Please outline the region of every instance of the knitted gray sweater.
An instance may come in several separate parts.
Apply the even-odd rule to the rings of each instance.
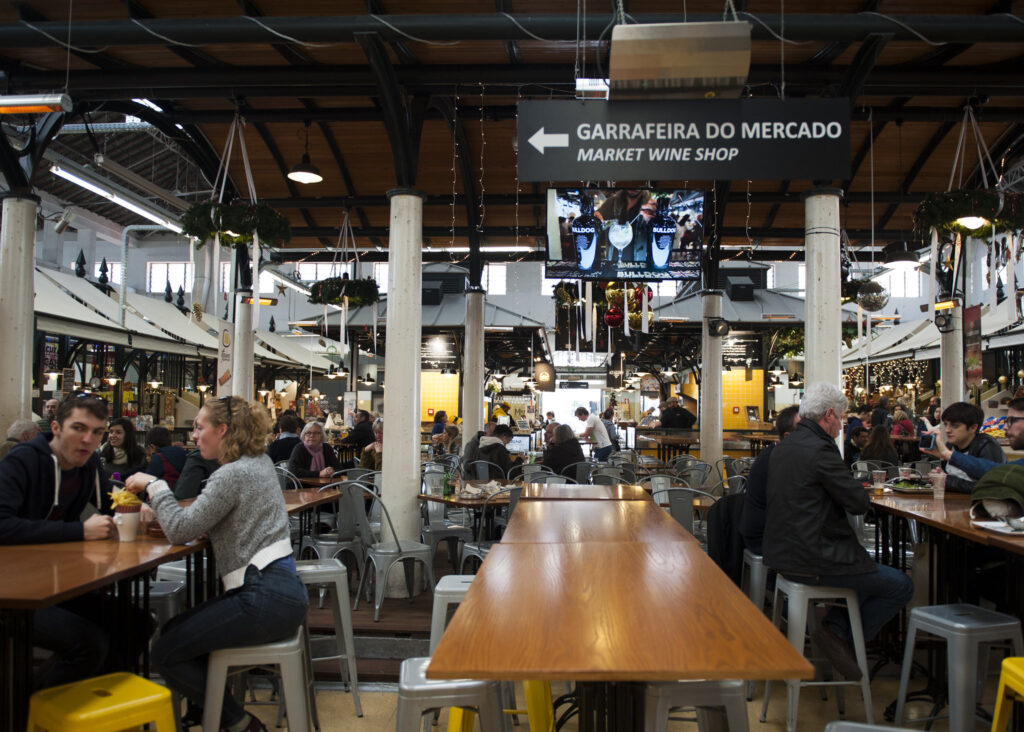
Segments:
[[[150,485],[151,504],[169,541],[179,544],[194,540],[205,533],[209,535],[221,577],[246,567],[258,552],[278,543],[288,542],[290,536],[287,511],[273,464],[267,455],[244,456],[233,462],[224,465],[211,475],[204,489],[192,504],[183,509],[162,480]],[[282,556],[290,554],[290,550],[276,553]],[[268,561],[257,565],[262,569]]]

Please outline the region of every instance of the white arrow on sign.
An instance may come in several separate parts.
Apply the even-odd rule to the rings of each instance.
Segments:
[[[569,147],[569,138],[568,134],[546,134],[542,126],[528,141],[532,145],[543,155],[546,147]]]

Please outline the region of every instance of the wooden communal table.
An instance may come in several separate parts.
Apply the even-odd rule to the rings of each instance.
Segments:
[[[699,436],[667,435],[658,435],[636,434],[637,440],[644,439],[655,443],[659,460],[666,463],[683,454],[688,454],[692,446],[699,443]]]
[[[811,679],[813,668],[700,548],[698,542],[677,524],[666,523],[663,511],[649,501],[521,501],[512,517],[504,540],[493,547],[435,651],[427,671],[428,678],[472,678],[510,680],[573,680],[577,682],[581,729],[643,729],[643,681],[695,679]]]
[[[607,485],[573,484],[538,484],[528,483],[523,486],[523,490],[520,496],[520,500],[552,500],[621,501],[650,500],[650,490],[638,485],[629,484]]]
[[[32,689],[32,618],[34,610],[45,608],[112,584],[117,584],[118,610],[127,620],[132,594],[132,582],[136,578],[161,564],[188,557],[206,548],[206,542],[194,542],[188,545],[172,545],[165,539],[140,535],[135,543],[112,540],[7,546],[0,546],[0,565],[3,569],[4,581],[0,583],[0,619],[3,629],[0,662],[3,678],[0,700],[0,728],[7,730],[25,729],[28,702]],[[141,591],[148,597],[148,582]]]
[[[298,478],[299,482],[305,487],[310,488],[317,488],[339,482],[344,478],[326,477],[318,477],[310,477]]]

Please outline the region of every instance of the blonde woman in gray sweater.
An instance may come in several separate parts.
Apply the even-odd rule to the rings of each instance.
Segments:
[[[152,662],[171,688],[185,695],[190,701],[190,717],[198,713],[204,701],[208,653],[217,649],[279,641],[295,633],[307,612],[308,594],[298,577],[292,554],[286,508],[272,462],[265,452],[264,438],[270,427],[270,419],[263,407],[234,396],[207,402],[196,417],[193,437],[203,458],[220,461],[221,467],[211,475],[203,491],[190,506],[182,508],[165,482],[150,475],[135,473],[127,483],[128,489],[137,493],[145,491],[167,537],[172,543],[184,543],[208,534],[226,592],[167,622],[152,652]],[[220,728],[235,732],[252,732],[265,728],[225,690]]]

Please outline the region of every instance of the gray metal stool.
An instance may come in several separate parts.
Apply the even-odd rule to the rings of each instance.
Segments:
[[[948,649],[948,669],[949,729],[953,732],[968,732],[974,729],[975,710],[984,680],[984,671],[987,665],[988,644],[1012,641],[1015,655],[1024,655],[1024,643],[1019,620],[1012,616],[968,604],[951,604],[912,608],[910,615],[894,723],[899,724],[903,721],[906,692],[912,664],[916,632],[923,631],[944,638]]]
[[[430,639],[430,653],[433,653],[442,636],[446,626],[448,606],[460,604],[476,575],[447,575],[439,579],[435,587],[434,593]]]
[[[765,604],[765,595],[769,570],[764,563],[763,556],[744,548],[743,555],[743,562],[741,580],[741,588],[747,595],[753,604],[763,611]],[[752,700],[754,693],[755,681],[751,680],[747,684],[747,701]]]
[[[475,708],[479,715],[480,728],[489,732],[502,729],[502,718],[499,681],[465,680],[428,680],[424,674],[430,662],[429,656],[406,659],[401,663],[398,696],[396,732],[420,732],[422,717],[426,712],[445,707],[464,707]]]
[[[335,655],[316,658],[309,654],[310,665],[315,660],[338,659],[341,680],[347,683],[352,694],[355,708],[358,718],[363,716],[359,695],[351,613],[349,599],[347,570],[341,561],[337,558],[322,560],[301,560],[296,562],[299,578],[306,585],[330,585],[334,592],[329,592],[335,631]]]
[[[165,580],[161,581],[151,581],[149,585],[149,607],[156,614],[157,622],[161,629],[169,620],[181,612],[184,606],[186,583],[180,580]]]
[[[857,685],[861,689],[867,722],[873,723],[872,704],[864,638],[856,590],[837,587],[817,586],[795,582],[784,577],[780,573],[777,577],[773,606],[773,623],[781,629],[783,607],[788,599],[787,639],[799,652],[804,652],[808,604],[814,600],[844,600],[850,622],[856,659],[862,675],[860,681],[811,681],[787,680],[787,732],[795,732],[800,690],[801,686],[830,686]],[[765,722],[770,696],[771,681],[766,681],[765,694],[760,721]]]
[[[279,642],[213,651],[209,656],[203,722],[203,730],[215,730],[219,729],[225,687],[230,667],[243,667],[248,668],[275,665],[279,667],[282,680],[282,687],[286,705],[289,730],[293,732],[308,732],[310,728],[310,689],[307,685],[303,630],[301,626],[293,637]]]
[[[645,715],[644,732],[666,732],[670,710],[680,707],[710,707],[725,706],[729,732],[746,732],[748,728],[745,689],[745,682],[740,680],[715,681],[650,682],[645,686]],[[698,709],[698,728],[703,732],[706,728],[703,711]]]

